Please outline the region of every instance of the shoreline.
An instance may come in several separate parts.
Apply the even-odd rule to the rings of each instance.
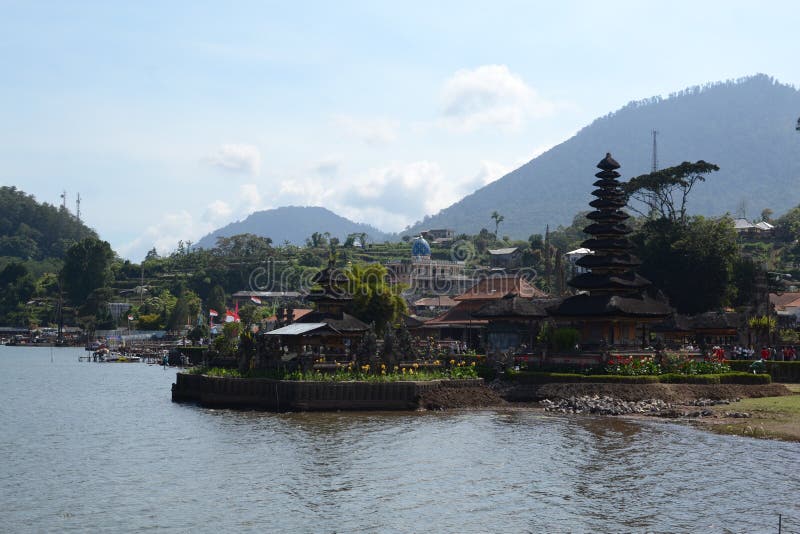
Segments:
[[[178,373],[172,389],[172,402],[186,402],[208,407],[281,412],[310,411],[438,411],[495,409],[499,410],[520,409],[555,415],[611,416],[632,419],[653,418],[692,425],[703,430],[726,434],[800,442],[800,384],[632,384],[586,383],[519,384],[497,381],[488,384],[481,379],[378,383],[364,382],[306,382],[212,377]]]
[[[699,430],[722,434],[761,439],[800,442],[800,384],[747,385],[736,388],[738,395],[727,398],[721,396],[732,390],[718,385],[672,385],[683,386],[684,399],[674,399],[659,410],[649,413],[633,413],[607,414],[588,411],[571,411],[567,409],[552,408],[558,401],[599,400],[595,390],[605,388],[598,384],[583,384],[586,395],[581,395],[572,384],[549,384],[545,393],[550,394],[543,399],[533,399],[521,401],[505,401],[485,409],[520,410],[539,412],[544,415],[563,416],[616,417],[634,421],[653,420],[689,425]],[[608,401],[625,403],[650,402],[654,399],[646,395],[645,388],[627,392],[627,401],[615,396],[607,397]],[[479,408],[463,406],[465,410]],[[549,401],[546,406],[541,402],[545,399]],[[498,388],[497,384],[488,387]]]

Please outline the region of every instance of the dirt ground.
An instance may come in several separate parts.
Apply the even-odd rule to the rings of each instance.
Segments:
[[[790,395],[791,391],[781,384],[750,385],[728,384],[700,385],[696,384],[546,384],[532,387],[536,390],[526,392],[534,397],[530,400],[548,398],[552,400],[587,395],[595,395],[615,397],[627,401],[637,401],[649,399],[660,399],[669,403],[681,405],[690,404],[699,399],[708,399],[712,400]],[[506,397],[512,397],[520,392],[509,391]]]
[[[714,385],[676,384],[554,384],[510,386],[504,383],[497,382],[489,385],[455,388],[443,387],[427,393],[419,399],[419,407],[424,410],[465,409],[503,407],[541,410],[538,401],[547,398],[553,400],[590,395],[608,396],[627,401],[637,401],[651,399],[660,399],[677,407],[686,406],[688,411],[697,410],[693,403],[701,399],[726,400],[800,395],[800,388],[783,384],[751,385],[724,384]],[[761,438],[800,441],[800,417],[796,414],[752,410],[748,412],[749,417],[745,419],[726,415],[740,410],[735,403],[703,407],[713,413],[709,416],[676,420],[683,421],[709,431]]]
[[[753,385],[722,384],[716,385],[674,384],[580,384],[560,383],[512,386],[502,383],[494,383],[488,385],[457,388],[443,387],[427,393],[420,398],[419,406],[424,409],[453,409],[498,406],[506,406],[510,403],[535,402],[546,398],[551,400],[588,395],[610,396],[627,401],[635,401],[651,399],[660,399],[673,404],[683,405],[690,404],[699,399],[708,399],[712,400],[790,395],[791,391],[781,384]]]
[[[454,388],[442,387],[424,394],[419,400],[420,409],[434,410],[476,408],[502,406],[508,406],[507,402],[495,389],[485,386]]]

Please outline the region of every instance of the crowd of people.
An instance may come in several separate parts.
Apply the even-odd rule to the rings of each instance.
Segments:
[[[758,351],[751,346],[745,347],[737,345],[730,350],[729,358],[739,360],[753,360],[757,359],[779,361],[797,361],[797,349],[793,346],[774,347],[764,346]]]

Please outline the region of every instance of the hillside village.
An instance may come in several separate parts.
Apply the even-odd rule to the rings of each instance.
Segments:
[[[197,243],[182,241],[167,255],[153,248],[139,264],[120,257],[68,207],[43,204],[15,187],[2,187],[0,229],[0,335],[5,343],[33,342],[84,343],[96,338],[143,339],[154,336],[214,346],[219,352],[236,352],[240,331],[278,341],[272,331],[287,332],[280,345],[296,350],[375,351],[398,336],[417,345],[508,356],[519,354],[565,362],[600,361],[613,350],[647,351],[657,347],[702,351],[719,345],[729,355],[753,355],[758,346],[787,347],[798,343],[797,319],[800,314],[800,209],[791,193],[800,169],[796,141],[778,118],[800,103],[800,92],[763,75],[688,89],[667,97],[635,102],[592,123],[572,138],[437,214],[394,235],[348,220],[322,208],[289,207],[258,212],[207,235]],[[629,133],[656,122],[651,148],[642,151]],[[731,122],[719,103],[741,102],[750,119]],[[768,142],[771,159],[743,157],[745,146],[764,152]],[[620,147],[615,155],[591,162],[609,142]],[[767,108],[752,111],[745,103],[757,95]],[[657,155],[656,133],[672,142]],[[714,133],[724,132],[726,143],[711,143]],[[705,137],[696,137],[698,121],[705,123]],[[665,165],[679,153],[684,163]],[[757,189],[748,176],[760,175]]]
[[[655,267],[665,260],[648,261],[648,255],[661,253],[646,247],[655,218],[640,217],[629,220],[634,251],[642,257],[640,271],[653,282],[652,296],[666,311],[623,328],[616,318],[612,329],[603,331],[554,311],[560,303],[594,290],[573,282],[593,270],[609,272],[588,260],[598,256],[588,245],[601,243],[584,232],[600,216],[580,211],[569,227],[560,226],[522,241],[503,236],[504,216],[495,211],[487,217],[487,227],[475,235],[459,233],[457,229],[430,229],[394,242],[374,243],[366,233],[350,234],[342,241],[322,231],[311,234],[304,246],[274,245],[270,239],[250,234],[219,238],[214,248],[204,249],[181,242],[173,253],[162,257],[154,249],[140,265],[119,258],[88,229],[78,230],[88,236],[63,252],[63,256],[31,253],[11,256],[12,244],[24,241],[6,236],[0,276],[5,288],[0,318],[4,340],[55,341],[60,325],[62,338],[81,331],[80,343],[95,337],[123,337],[158,332],[174,338],[209,343],[229,320],[261,333],[313,320],[321,305],[313,298],[322,273],[336,273],[338,282],[352,295],[365,294],[368,298],[349,301],[335,312],[349,316],[360,336],[369,330],[382,335],[400,329],[419,343],[429,339],[450,350],[511,354],[558,354],[563,361],[580,361],[579,353],[596,354],[607,346],[640,351],[657,343],[673,348],[722,346],[733,352],[738,347],[793,345],[798,342],[797,318],[800,313],[800,246],[797,239],[800,222],[800,207],[776,218],[766,209],[756,221],[743,218],[690,219],[698,227],[678,256],[687,262],[671,266],[678,278],[665,276]],[[719,282],[702,296],[692,287],[692,275]],[[37,204],[38,209],[75,222],[67,210]],[[328,336],[316,336],[315,343],[331,348],[339,330],[333,327]],[[4,187],[4,194],[31,204],[36,202],[21,192]],[[616,258],[619,250],[602,253]],[[29,224],[17,220],[18,229]]]

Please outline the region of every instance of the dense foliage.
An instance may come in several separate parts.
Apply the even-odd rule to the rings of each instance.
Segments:
[[[0,256],[39,260],[47,258],[63,258],[70,245],[85,238],[97,237],[94,231],[83,224],[63,207],[56,207],[46,203],[38,203],[34,197],[23,192],[14,187],[2,186],[0,190]]]

